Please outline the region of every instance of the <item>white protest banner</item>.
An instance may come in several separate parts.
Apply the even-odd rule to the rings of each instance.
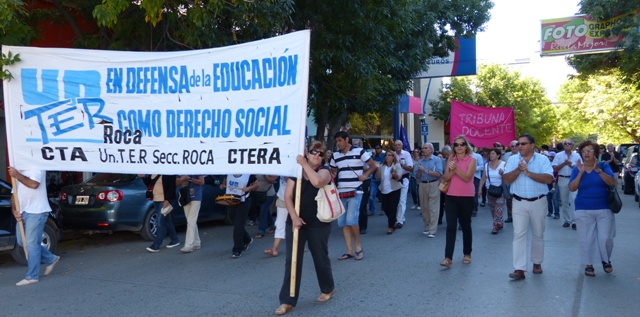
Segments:
[[[244,173],[295,176],[297,168],[296,157],[303,150],[308,86],[310,35],[309,30],[245,44],[213,49],[172,52],[134,52],[2,46],[3,53],[19,54],[21,61],[6,68],[14,78],[4,83],[9,158],[12,165],[19,169],[36,168],[46,170],[130,173],[195,174],[219,174]]]

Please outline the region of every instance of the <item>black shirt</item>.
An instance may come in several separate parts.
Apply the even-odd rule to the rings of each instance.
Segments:
[[[619,172],[619,164],[615,164],[612,160],[609,164],[613,172],[615,173]],[[601,160],[603,161],[607,161],[611,160],[611,155],[607,152],[606,152],[601,155]],[[614,151],[614,156],[618,161],[620,164],[621,160],[621,156],[619,152]]]
[[[302,178],[301,200],[300,205],[300,218],[307,224],[303,227],[316,227],[329,226],[332,224],[321,222],[317,217],[317,202],[315,199],[319,189],[313,186],[313,184],[308,180]],[[295,184],[293,188],[293,194],[294,207],[295,205],[295,195],[297,183],[297,179],[293,177],[291,179]],[[287,216],[287,224],[292,225],[291,217]],[[329,168],[325,166],[321,166],[317,171]]]

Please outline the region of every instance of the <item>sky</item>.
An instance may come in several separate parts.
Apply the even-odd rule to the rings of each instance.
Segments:
[[[519,70],[523,75],[539,79],[547,91],[547,95],[552,101],[556,101],[556,94],[559,87],[566,79],[567,75],[576,73],[574,69],[567,65],[564,56],[540,57],[540,28],[541,20],[555,18],[567,17],[576,15],[579,9],[578,0],[492,0],[494,7],[491,11],[491,19],[485,26],[485,31],[477,34],[477,53],[478,64],[487,63],[510,64],[511,68]]]

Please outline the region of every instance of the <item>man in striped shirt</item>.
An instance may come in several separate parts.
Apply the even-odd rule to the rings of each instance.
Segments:
[[[370,156],[364,149],[351,146],[351,139],[346,131],[339,131],[334,137],[339,151],[333,153],[331,159],[330,164],[337,183],[337,188],[341,195],[343,204],[346,210],[345,214],[338,218],[338,226],[342,228],[345,241],[347,248],[347,252],[340,257],[340,260],[354,258],[358,261],[364,257],[363,251],[359,237],[359,226],[358,222],[360,205],[363,194],[362,184],[376,169],[370,168],[367,172],[363,172],[363,163],[367,163],[370,166],[375,166],[373,161]]]

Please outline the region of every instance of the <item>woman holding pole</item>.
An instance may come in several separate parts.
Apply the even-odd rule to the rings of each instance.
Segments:
[[[314,141],[310,146],[306,158],[298,154],[297,161],[302,167],[302,178],[298,185],[295,178],[288,178],[285,193],[285,202],[289,217],[286,224],[286,261],[284,278],[279,297],[281,305],[275,310],[275,315],[283,315],[291,311],[297,303],[300,286],[300,272],[302,272],[302,263],[304,255],[304,246],[308,243],[308,249],[312,256],[321,293],[317,301],[326,302],[333,296],[334,284],[330,260],[328,256],[328,240],[331,229],[331,223],[320,222],[317,217],[317,203],[315,199],[319,189],[330,183],[331,177],[329,170],[322,164],[325,147],[320,141]],[[291,279],[291,264],[293,260],[296,264],[295,294],[291,295],[290,291]],[[297,185],[301,186],[299,207],[300,213],[298,214],[295,209],[295,194]],[[294,230],[298,230],[298,241],[294,244]],[[291,256],[296,251],[296,257]],[[293,250],[295,244],[297,249]]]

